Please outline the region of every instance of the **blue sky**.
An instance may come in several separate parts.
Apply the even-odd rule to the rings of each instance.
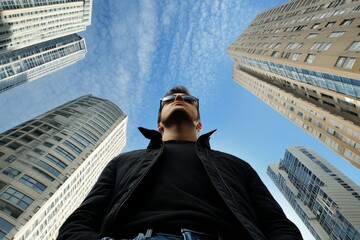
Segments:
[[[137,126],[156,128],[157,114],[159,100],[167,90],[176,85],[186,85],[199,100],[204,133],[213,129],[218,129],[211,141],[213,148],[233,154],[247,161],[254,167],[275,197],[283,207],[289,218],[294,221],[301,230],[305,239],[314,239],[266,174],[267,165],[272,162],[277,162],[284,154],[286,147],[300,145],[312,148],[359,185],[360,181],[357,169],[275,111],[232,80],[232,62],[225,49],[234,41],[259,13],[286,1],[283,0],[253,0],[193,1],[189,0],[177,1],[97,1],[93,1],[92,23],[85,32],[80,33],[86,40],[88,51],[85,59],[69,67],[0,94],[0,133],[60,105],[83,95],[90,94],[113,101],[128,115],[127,144],[124,151],[146,147],[147,141],[137,132]]]

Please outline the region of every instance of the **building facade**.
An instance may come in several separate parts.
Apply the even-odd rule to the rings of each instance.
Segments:
[[[122,150],[126,142],[126,134],[127,116],[114,104],[107,100],[100,99],[90,95],[86,95],[65,104],[0,134],[0,239],[55,239],[59,228],[69,215],[79,206],[94,184],[105,165]]]
[[[5,53],[0,54],[0,93],[27,82],[32,81],[40,77],[70,65],[84,58],[87,51],[86,47],[85,40],[76,34],[66,36],[51,40],[20,49]]]
[[[301,128],[321,141],[334,151],[360,169],[360,40],[359,36],[360,12],[360,5],[358,1],[350,0],[293,0],[273,8],[258,15],[246,30],[228,47],[227,51],[234,63],[234,80],[238,83],[273,107],[277,105],[277,110]],[[258,88],[260,84],[264,91]]]
[[[0,7],[0,53],[11,51],[33,45],[42,42],[83,31],[91,24],[91,10],[92,4],[91,0],[44,0],[40,1],[36,0],[2,0]]]
[[[74,34],[85,30],[87,26],[91,24],[92,0],[2,0],[0,6],[0,93],[26,82],[32,81],[40,77],[74,63],[79,60],[85,57],[86,49],[85,40]]]
[[[319,155],[310,149],[302,147],[291,147],[286,150],[284,157],[278,163],[270,164],[267,169],[267,173],[282,193],[310,231],[317,240],[340,239],[347,239],[356,240],[360,239],[360,187],[353,182]]]

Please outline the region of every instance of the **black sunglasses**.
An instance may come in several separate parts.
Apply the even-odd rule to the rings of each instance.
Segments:
[[[193,104],[196,103],[197,107],[199,106],[199,99],[193,96],[189,95],[180,95],[182,99],[186,102]],[[170,96],[166,96],[160,99],[160,108],[162,108],[163,107],[165,103],[173,102],[176,99],[177,95],[168,95]]]

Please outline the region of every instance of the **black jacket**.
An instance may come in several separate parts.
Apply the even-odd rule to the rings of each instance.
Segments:
[[[209,139],[213,131],[199,137],[196,143],[196,151],[204,166],[215,188],[229,208],[254,239],[274,239],[279,240],[302,239],[301,234],[296,226],[287,218],[279,205],[272,196],[255,171],[248,163],[234,156],[210,149]],[[160,132],[139,128],[145,137],[151,140],[147,149],[133,151],[121,154],[110,162],[105,168],[91,191],[78,209],[72,213],[59,230],[58,240],[81,239],[97,239],[107,236],[113,236],[113,230],[120,231],[115,223],[117,216],[121,216],[121,212],[125,203],[162,153],[163,145]]]

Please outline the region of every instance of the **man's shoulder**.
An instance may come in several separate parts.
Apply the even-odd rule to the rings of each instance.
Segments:
[[[235,161],[235,162],[249,164],[246,161],[236,156],[229,153],[228,153],[221,151],[210,149],[211,153],[214,157],[218,157],[224,159],[224,160]]]

